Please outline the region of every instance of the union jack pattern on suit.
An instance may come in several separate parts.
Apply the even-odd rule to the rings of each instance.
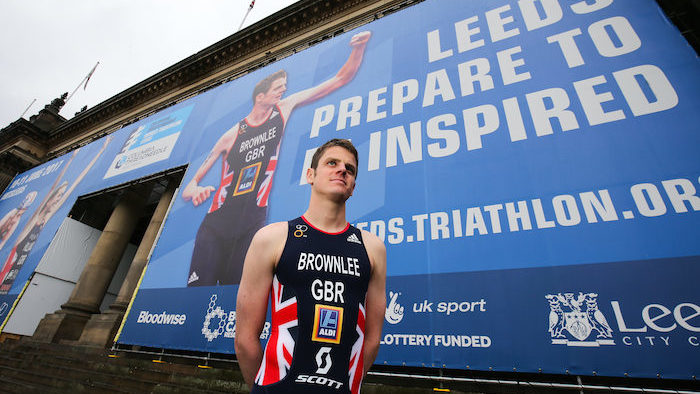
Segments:
[[[209,213],[213,212],[219,209],[224,202],[226,198],[227,194],[227,187],[231,184],[234,175],[234,171],[231,171],[230,167],[227,161],[223,159],[221,178],[221,183],[219,187],[214,195],[213,200],[208,212]]]
[[[272,329],[269,340],[266,346],[261,365],[254,382],[259,385],[266,385],[278,382],[285,377],[290,367],[294,350],[295,342],[289,330],[298,325],[297,312],[297,300],[295,296],[283,301],[284,286],[279,281],[276,274],[273,279],[272,310],[271,318],[272,322]]]
[[[363,373],[363,360],[364,354],[363,350],[365,322],[365,310],[362,304],[359,304],[358,319],[357,318],[356,330],[358,334],[358,338],[353,345],[351,352],[349,371],[349,381],[352,394],[359,394]]]
[[[257,194],[257,205],[261,207],[265,207],[268,205],[268,201],[272,183],[273,176],[275,171],[278,159],[281,142],[281,140],[278,144],[274,154],[271,158],[265,171],[265,177],[261,184]]]

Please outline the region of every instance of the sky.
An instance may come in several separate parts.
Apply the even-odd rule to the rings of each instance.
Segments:
[[[250,5],[249,0],[2,0],[0,6],[0,129],[18,119],[32,103],[24,118],[28,119],[52,100],[65,92],[72,93],[94,66],[99,63],[85,90],[81,86],[59,113],[69,120],[84,106],[92,107],[199,51],[229,36],[237,31]],[[253,8],[245,19],[244,28],[296,2],[296,0],[256,0]]]

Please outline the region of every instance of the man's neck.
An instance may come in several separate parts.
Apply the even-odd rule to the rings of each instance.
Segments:
[[[248,122],[254,125],[257,125],[263,122],[269,117],[272,110],[274,106],[269,106],[260,104],[256,104],[246,118]]]
[[[336,233],[344,230],[347,225],[347,221],[345,215],[345,204],[343,203],[339,204],[329,200],[314,199],[312,195],[307,211],[303,214],[304,218],[315,227],[326,232],[332,233]]]

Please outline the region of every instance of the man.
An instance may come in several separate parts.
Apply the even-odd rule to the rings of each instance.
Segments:
[[[192,255],[188,286],[205,286],[221,284],[239,284],[245,252],[255,232],[265,224],[268,198],[286,122],[294,109],[326,96],[352,80],[360,66],[371,32],[363,32],[353,36],[350,42],[352,49],[348,59],[335,76],[316,86],[281,99],[286,90],[287,76],[285,71],[281,70],[265,78],[256,85],[253,92],[253,108],[249,114],[220,137],[203,163],[183,191],[183,200],[192,202],[195,207],[203,203],[214,193],[212,204],[198,231]],[[218,190],[211,186],[200,186],[200,182],[220,156],[222,159],[221,183]]]
[[[26,212],[33,202],[37,194],[37,191],[30,191],[25,198],[20,206],[20,207],[13,209],[4,216],[0,221],[0,251],[12,235],[16,229],[22,216]]]
[[[305,177],[311,186],[309,205],[303,216],[292,221],[269,224],[257,232],[247,253],[242,278],[237,296],[235,350],[244,379],[254,393],[358,393],[364,375],[372,364],[378,351],[385,308],[386,251],[382,241],[369,232],[350,226],[345,217],[345,202],[353,193],[357,171],[357,151],[349,141],[335,139],[327,142],[316,151]],[[264,354],[258,340],[265,321],[268,292],[272,299],[272,329]]]

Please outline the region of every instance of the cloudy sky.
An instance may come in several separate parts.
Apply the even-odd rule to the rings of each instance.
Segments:
[[[92,107],[183,59],[234,33],[239,27],[250,4],[250,0],[1,0],[0,4],[0,88],[0,129],[19,118],[32,101],[37,99],[24,116],[26,120],[63,92],[71,93],[99,60],[100,63],[84,91],[81,87],[61,111],[61,115],[69,119],[85,105]],[[256,0],[254,8],[246,18],[244,28],[297,1],[295,0]]]

